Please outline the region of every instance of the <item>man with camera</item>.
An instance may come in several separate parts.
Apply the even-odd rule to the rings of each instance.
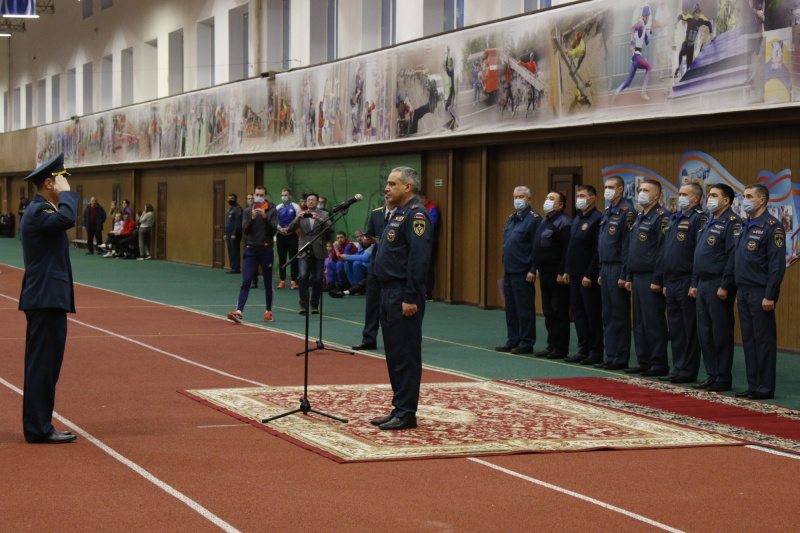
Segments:
[[[299,213],[286,230],[290,232],[298,230],[300,235],[299,248],[304,250],[299,259],[300,314],[308,313],[309,293],[309,282],[311,282],[311,288],[310,301],[312,314],[319,314],[319,302],[321,295],[324,263],[327,253],[324,235],[332,225],[327,211],[318,210],[319,196],[312,192],[307,194],[305,204],[307,209]],[[320,229],[320,225],[324,226],[324,230]]]
[[[242,281],[236,310],[227,314],[228,319],[240,324],[243,319],[242,312],[247,301],[252,282],[256,281],[259,265],[261,265],[265,286],[266,310],[264,316],[264,323],[273,321],[272,309],[273,291],[271,282],[274,258],[273,245],[274,239],[278,226],[278,214],[276,208],[266,200],[267,190],[262,186],[256,186],[254,193],[253,204],[244,210],[242,226],[246,245],[242,265]]]

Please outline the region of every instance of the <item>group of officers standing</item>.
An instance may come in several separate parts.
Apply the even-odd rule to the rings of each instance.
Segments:
[[[609,205],[601,214],[596,205],[596,189],[590,185],[579,186],[576,195],[577,214],[573,219],[563,211],[567,200],[561,192],[549,191],[543,205],[544,216],[531,207],[529,187],[514,188],[514,213],[508,217],[503,237],[504,290],[508,338],[496,351],[526,354],[645,376],[716,392],[731,391],[734,341],[734,301],[738,306],[748,388],[735,396],[752,399],[773,399],[775,392],[777,341],[775,308],[784,274],[786,237],[783,225],[768,212],[769,190],[760,183],[746,186],[741,204],[747,216],[744,221],[731,209],[736,193],[727,183],[711,184],[704,205],[702,187],[695,182],[684,184],[679,190],[678,211],[670,214],[660,203],[663,188],[657,180],[643,180],[637,197],[640,213],[624,195],[624,179],[612,175],[604,183],[604,198]],[[546,348],[535,352],[535,282],[538,277],[547,337]],[[578,352],[568,356],[571,308],[578,340]],[[630,367],[632,329],[637,363]],[[698,382],[701,358],[707,376]],[[671,340],[672,364],[670,368],[667,349]]]

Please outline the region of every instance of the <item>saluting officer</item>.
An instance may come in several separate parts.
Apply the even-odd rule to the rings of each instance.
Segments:
[[[767,212],[770,191],[762,185],[754,184],[746,187],[744,194],[743,209],[749,215],[736,239],[735,258],[735,280],[739,291],[738,306],[748,385],[747,391],[739,392],[735,396],[753,399],[770,399],[774,397],[776,372],[777,340],[775,309],[785,271],[785,233],[780,221]]]
[[[380,319],[390,380],[394,394],[392,403],[394,408],[388,416],[371,420],[372,424],[383,430],[403,430],[417,427],[416,413],[418,405],[422,368],[421,350],[422,336],[422,323],[426,301],[425,282],[431,255],[433,231],[428,213],[416,195],[420,187],[416,171],[408,167],[397,167],[389,174],[385,190],[387,202],[397,207],[392,217],[385,226],[376,251],[375,264],[375,273],[381,284]]]
[[[644,208],[637,218],[631,231],[628,257],[626,287],[633,295],[633,329],[638,364],[625,370],[629,374],[639,373],[644,376],[663,376],[669,373],[667,346],[669,338],[665,313],[666,309],[665,298],[663,294],[663,275],[658,269],[664,235],[670,215],[659,203],[661,196],[661,185],[657,180],[647,179],[642,182],[637,202]]]
[[[598,284],[599,271],[598,248],[598,232],[602,216],[595,207],[596,197],[596,189],[590,185],[582,185],[577,188],[576,208],[580,211],[573,219],[567,255],[565,281],[570,290],[570,305],[574,319],[576,332],[578,337],[578,353],[565,359],[566,362],[579,362],[584,365],[603,363],[603,336],[601,298],[600,288]]]
[[[602,313],[606,355],[606,363],[596,363],[595,367],[613,370],[627,369],[630,356],[631,336],[631,296],[625,286],[627,275],[627,263],[630,239],[630,233],[636,218],[636,212],[631,202],[623,197],[624,183],[622,177],[617,175],[607,178],[604,187],[604,199],[609,202],[600,223],[598,245],[598,255],[600,263],[600,282],[602,301]]]
[[[736,193],[728,184],[719,183],[712,186],[708,193],[707,207],[712,216],[698,234],[693,266],[692,287],[689,294],[697,300],[697,332],[707,378],[692,387],[717,392],[731,390],[734,341],[734,303],[736,296],[733,267],[735,236],[742,229],[742,220],[730,209]]]
[[[566,357],[569,347],[570,328],[569,307],[570,298],[569,287],[564,280],[566,269],[566,256],[571,233],[572,219],[563,211],[566,201],[565,195],[556,191],[552,191],[547,194],[543,209],[546,214],[536,232],[533,248],[534,267],[540,284],[543,311],[547,333],[547,349],[535,353],[535,357],[546,357],[550,359],[562,359]]]
[[[515,213],[509,216],[503,231],[502,252],[502,263],[504,271],[503,283],[507,329],[507,342],[494,348],[498,351],[519,354],[532,354],[536,338],[534,307],[535,303],[535,269],[533,265],[533,244],[535,235],[542,218],[530,205],[530,191],[528,187],[519,186],[514,189],[513,198]]]
[[[692,268],[698,232],[708,219],[700,204],[702,197],[702,187],[695,182],[682,185],[679,191],[678,203],[679,211],[670,216],[661,256],[661,270],[664,276],[664,290],[673,360],[673,372],[658,379],[675,383],[689,383],[696,382],[700,364],[700,347],[697,336],[696,299],[690,295]]]

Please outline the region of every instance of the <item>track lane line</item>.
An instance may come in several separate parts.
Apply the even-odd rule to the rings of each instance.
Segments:
[[[621,514],[663,530],[673,533],[685,533],[681,530],[661,523],[643,516],[587,496],[551,484],[493,464],[478,458],[466,458],[469,460],[515,477],[584,501]]]
[[[134,462],[124,456],[63,416],[54,411],[53,416],[73,431],[101,450],[165,492],[175,498],[224,531],[231,533],[239,533],[239,530],[172,486],[161,480]],[[22,396],[24,392],[0,376],[0,383],[14,392]]]

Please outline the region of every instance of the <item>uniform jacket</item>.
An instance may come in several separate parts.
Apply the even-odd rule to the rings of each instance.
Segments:
[[[533,249],[534,237],[543,218],[535,211],[529,207],[521,212],[516,212],[508,217],[506,225],[503,230],[502,257],[502,262],[505,273],[514,274],[525,274],[534,272]]]
[[[563,210],[543,218],[537,229],[533,245],[534,269],[542,272],[563,274],[566,270],[566,256],[572,228],[572,220]]]
[[[692,287],[696,288],[699,281],[722,277],[720,288],[730,291],[734,286],[734,259],[735,237],[742,229],[742,221],[729,207],[716,219],[709,219],[698,233],[693,265]]]
[[[600,265],[622,263],[621,279],[626,279],[628,253],[630,241],[630,232],[635,222],[636,212],[629,200],[623,199],[615,206],[609,205],[604,212],[600,225],[598,241],[598,254]]]
[[[318,228],[319,224],[324,224],[329,230],[332,226],[328,212],[323,210],[318,209],[317,213],[323,222],[314,221],[314,225],[311,224],[312,218],[306,218],[296,219],[287,227],[288,231],[292,231],[299,230],[300,238],[298,247],[302,247],[314,237],[313,243],[310,248],[313,253],[313,257],[317,259],[324,259],[327,257],[326,238],[324,234],[320,236]],[[308,236],[312,231],[314,231],[314,235]]]
[[[96,208],[95,232],[102,232],[103,225],[106,219],[106,213],[103,207],[98,204]],[[89,230],[89,210],[89,206],[87,205],[84,211],[83,216],[83,227]]]
[[[58,211],[41,195],[36,195],[28,207],[20,222],[25,270],[19,302],[19,310],[27,310],[53,308],[75,313],[73,279],[69,254],[69,241],[66,231],[75,226],[78,203],[78,193],[74,191],[64,191],[60,193]]]
[[[687,213],[679,212],[671,214],[665,232],[665,236],[662,248],[659,271],[666,275],[690,275],[692,271],[694,254],[698,233],[709,217],[698,204],[691,208]]]
[[[241,236],[243,225],[243,208],[237,204],[235,204],[229,208],[226,214],[225,229],[225,235],[230,236],[234,235]]]
[[[766,211],[756,219],[749,219],[743,223],[743,229],[735,236],[736,244],[734,258],[735,282],[738,287],[765,287],[764,298],[777,302],[785,270],[785,253],[786,235],[781,222]]]
[[[599,266],[598,233],[602,216],[595,207],[587,214],[580,213],[573,218],[571,233],[567,255],[567,260],[565,273],[575,276],[585,277],[596,283],[599,276]]]
[[[642,212],[638,215],[631,231],[627,265],[626,281],[633,281],[632,273],[654,273],[652,284],[663,286],[663,275],[656,270],[660,262],[663,240],[669,220],[669,214],[662,206],[657,205],[646,214]]]

